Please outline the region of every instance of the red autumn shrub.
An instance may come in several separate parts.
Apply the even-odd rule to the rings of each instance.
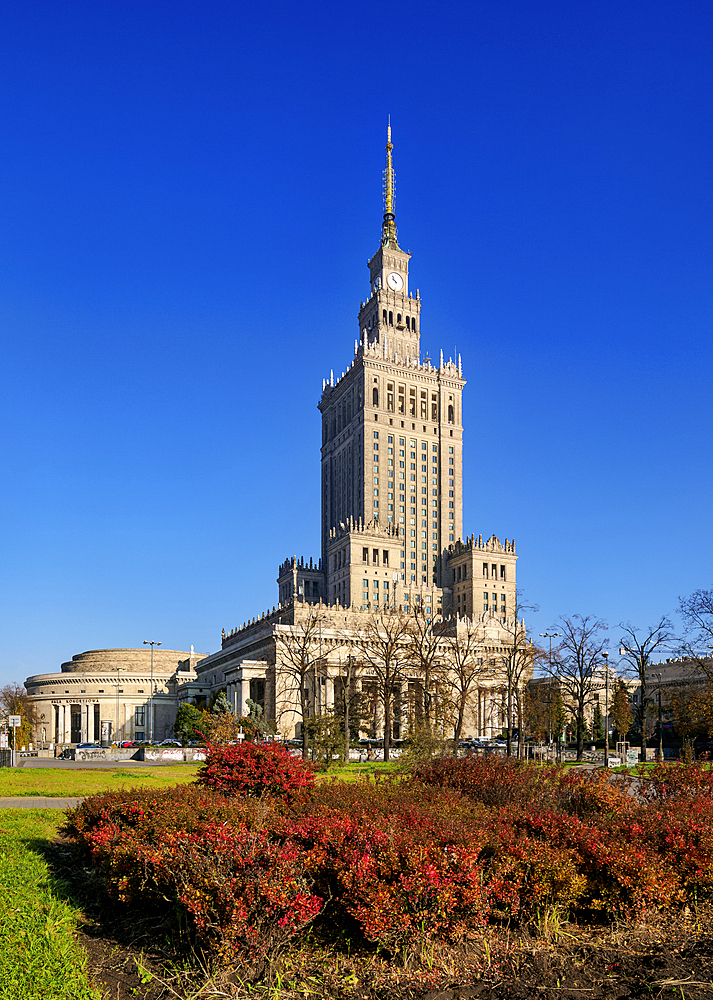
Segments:
[[[280,844],[270,840],[266,832],[209,823],[189,835],[174,832],[164,835],[154,847],[144,848],[138,853],[146,868],[146,878],[164,898],[173,899],[185,908],[195,929],[200,946],[228,964],[241,963],[243,975],[252,977],[261,971],[266,960],[271,959],[303,928],[310,923],[323,907],[323,900],[312,893],[300,850],[292,844]]]
[[[414,789],[396,782],[382,784],[334,785],[319,789],[319,793],[300,806],[301,815],[289,832],[304,848],[315,875],[317,890],[329,900],[329,916],[339,925],[345,914],[355,921],[366,939],[392,949],[424,939],[459,940],[488,920],[489,906],[483,889],[484,873],[478,857],[485,838],[472,805],[456,793],[434,789]]]
[[[217,745],[209,742],[206,760],[199,772],[197,780],[199,784],[213,789],[227,796],[273,794],[289,799],[314,785],[314,770],[311,764],[294,757],[280,745],[270,742],[258,744],[246,741],[239,745]]]
[[[690,764],[677,762],[667,763],[660,763],[647,770],[645,778],[641,783],[641,795],[644,800],[650,802],[659,801],[663,802],[670,801],[713,799],[713,770],[701,761]]]
[[[318,915],[320,936],[327,941],[342,933],[392,949],[417,949],[424,940],[459,941],[475,933],[489,918],[528,921],[550,906],[583,919],[637,916],[650,908],[670,909],[693,897],[713,897],[713,801],[705,773],[662,772],[648,802],[633,796],[608,774],[490,761],[439,761],[420,769],[420,778],[350,784],[335,782],[312,787],[309,794],[297,794],[306,786],[271,780],[279,795],[225,795],[204,786],[184,786],[165,792],[126,792],[92,797],[70,812],[67,829],[88,852],[114,900],[150,902],[168,922],[184,912],[200,945],[255,972]],[[215,770],[229,788],[257,792],[266,787],[259,779],[264,761],[237,771],[232,784],[228,768]]]
[[[623,817],[632,809],[635,800],[629,793],[626,778],[613,774],[607,770],[594,770],[588,771],[572,768],[568,770],[560,769],[552,782],[552,802],[557,807],[568,813],[584,818],[593,818],[597,816]]]
[[[549,799],[552,793],[551,786],[557,782],[560,769],[554,766],[542,766],[536,767],[512,758],[501,758],[494,755],[480,755],[469,758],[446,756],[428,761],[415,767],[411,773],[411,780],[416,784],[456,789],[474,800],[489,806],[500,806],[508,803]]]
[[[656,848],[658,852],[679,875],[683,888],[688,896],[699,895],[713,895],[713,800],[706,796],[700,799],[684,800],[672,798],[640,810],[637,823],[632,831],[634,836],[643,838]]]
[[[269,826],[270,814],[263,805],[257,817],[257,800],[243,799],[229,799],[211,790],[194,785],[183,785],[157,792],[143,789],[106,793],[86,798],[75,808],[68,810],[64,831],[75,839],[104,877],[109,895],[118,900],[132,902],[141,896],[145,888],[145,868],[140,852],[145,847],[157,844],[163,837],[174,832],[187,836],[210,822],[251,828],[259,824]]]

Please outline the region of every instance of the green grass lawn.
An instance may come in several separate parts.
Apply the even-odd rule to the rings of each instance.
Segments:
[[[54,796],[65,797],[82,796],[104,791],[131,788],[163,788],[195,780],[200,764],[178,764],[174,765],[106,768],[0,768],[0,797],[27,796]]]
[[[44,796],[61,797],[83,796],[105,791],[135,788],[163,788],[194,781],[201,764],[178,764],[174,765],[107,768],[0,768],[0,797]],[[318,775],[318,780],[335,779],[352,783],[365,775],[373,775],[394,773],[399,767],[398,760],[387,763],[377,761],[363,764],[353,762]]]
[[[101,1000],[101,991],[90,986],[85,969],[85,956],[73,939],[79,912],[62,898],[61,884],[54,880],[42,855],[42,845],[52,840],[64,815],[60,810],[3,810],[0,814],[0,1000]]]
[[[396,773],[399,768],[399,761],[391,761],[387,763],[381,761],[363,763],[353,762],[340,766],[336,766],[329,770],[318,775],[318,780],[328,780],[335,779],[350,783],[355,782],[367,775],[383,775]]]

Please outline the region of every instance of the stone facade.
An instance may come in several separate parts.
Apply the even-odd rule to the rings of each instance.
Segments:
[[[36,740],[42,746],[101,741],[103,723],[110,723],[111,739],[120,741],[151,738],[161,740],[171,735],[177,707],[178,685],[192,681],[202,654],[155,648],[153,656],[153,677],[151,670],[151,651],[148,647],[136,649],[111,649],[82,652],[61,665],[59,673],[33,675],[25,681],[26,690],[37,709],[40,722]]]
[[[301,732],[298,683],[294,663],[286,653],[287,644],[298,640],[308,626],[313,628],[311,667],[306,677],[310,713],[320,714],[338,705],[346,682],[346,665],[351,655],[356,662],[351,692],[364,694],[371,723],[364,735],[383,734],[383,706],[379,705],[373,676],[358,654],[357,639],[373,611],[318,603],[314,606],[303,599],[278,607],[224,635],[221,650],[203,659],[197,666],[197,679],[178,688],[179,701],[193,700],[209,691],[223,689],[236,716],[249,716],[248,699],[262,706],[264,716],[281,736],[292,737]],[[476,628],[479,640],[478,657],[482,665],[469,702],[463,733],[487,737],[498,735],[505,725],[505,690],[501,659],[508,654],[508,633],[496,617],[486,613],[469,618],[454,616],[439,620],[434,588],[424,599],[423,612],[428,617],[434,607],[434,626],[442,637],[437,648],[437,659],[446,660],[448,644],[459,629]],[[405,671],[398,687],[393,738],[403,737],[421,712],[424,697],[419,675]]]

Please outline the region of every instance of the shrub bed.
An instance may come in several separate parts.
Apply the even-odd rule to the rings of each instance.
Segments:
[[[312,774],[285,772],[280,757],[260,756],[241,747],[213,754],[198,784],[160,793],[113,793],[88,799],[69,814],[68,829],[100,870],[112,898],[130,903],[148,898],[166,920],[185,913],[202,950],[255,975],[315,919],[322,938],[334,942],[348,934],[353,944],[408,953],[428,942],[467,943],[490,921],[530,922],[551,910],[585,921],[636,917],[652,909],[667,910],[713,892],[713,784],[697,766],[663,765],[643,796],[632,797],[622,779],[605,772],[577,772],[485,758],[434,761],[394,780],[312,785]]]

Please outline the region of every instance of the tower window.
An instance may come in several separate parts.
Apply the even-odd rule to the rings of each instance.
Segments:
[[[449,404],[448,409],[448,422],[452,424],[453,422],[454,424],[454,409],[452,404]]]
[[[369,551],[368,547],[363,547],[362,554],[363,563],[368,564],[369,562]]]
[[[373,390],[373,405],[374,407],[378,407],[379,403],[379,397],[378,388],[374,387]]]
[[[423,391],[421,392],[420,407],[421,419],[427,419],[427,393]]]
[[[383,319],[383,323],[386,324],[387,322],[387,311],[385,310],[383,310],[383,315],[382,313]]]
[[[372,557],[373,559],[373,564],[376,566],[380,565],[379,564],[379,550],[377,549],[373,549]]]
[[[410,329],[410,318],[408,315],[406,318],[406,328],[409,329]]]
[[[400,313],[398,314],[397,315],[397,326],[400,326],[402,322],[402,317]]]
[[[388,567],[389,563],[389,554],[388,550],[383,550],[383,565],[384,567]]]
[[[485,561],[482,565],[483,565],[483,577],[487,579],[488,577],[488,565]]]
[[[393,312],[389,310],[388,317],[388,321],[389,325],[393,326]]]
[[[431,401],[431,420],[435,423],[438,419],[438,413],[437,396],[434,394],[432,394]]]

